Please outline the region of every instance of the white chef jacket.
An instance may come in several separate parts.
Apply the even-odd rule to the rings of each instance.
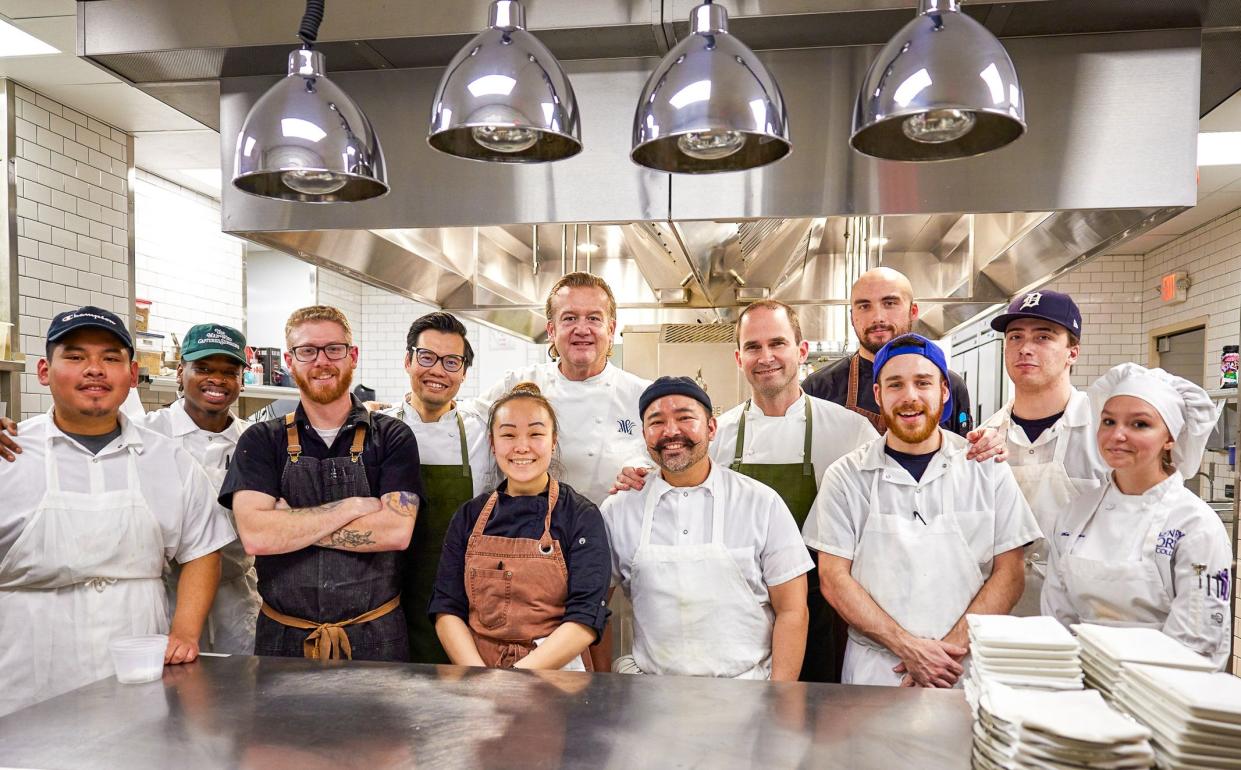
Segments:
[[[1222,666],[1228,655],[1232,619],[1230,603],[1232,552],[1225,527],[1217,514],[1184,486],[1182,478],[1176,473],[1141,495],[1123,495],[1113,483],[1079,496],[1056,521],[1056,537],[1050,541],[1048,572],[1042,595],[1043,613],[1052,615],[1066,625],[1081,621],[1074,597],[1069,595],[1060,572],[1060,562],[1069,553],[1088,559],[1138,562],[1153,559],[1160,578],[1172,599],[1171,610],[1162,631]],[[1142,551],[1152,516],[1165,517],[1152,553]],[[1097,511],[1073,543],[1067,541],[1097,507]],[[1200,576],[1194,565],[1205,565]]]
[[[461,465],[461,446],[457,417],[460,412],[466,435],[466,450],[470,466],[474,496],[493,489],[499,483],[498,470],[490,447],[485,411],[470,403],[457,403],[435,423],[424,422],[418,411],[410,405],[408,393],[401,403],[382,412],[405,422],[412,430],[416,438],[420,465]]]
[[[942,446],[918,482],[885,451],[886,438],[880,437],[846,455],[829,468],[819,486],[819,492],[803,530],[807,545],[814,550],[852,560],[869,515],[870,491],[875,474],[880,475],[878,487],[880,515],[911,515],[915,509],[926,522],[943,514],[944,483],[951,478],[955,512],[962,532],[984,578],[990,576],[995,556],[1032,542],[1041,536],[1038,525],[1009,468],[1004,463],[966,461],[967,443],[965,439],[941,428]]]
[[[1103,480],[1111,471],[1099,454],[1097,446],[1097,430],[1087,393],[1074,388],[1064,413],[1053,426],[1043,431],[1035,442],[1030,441],[1021,427],[1014,422],[1007,432],[1008,463],[1015,466],[1052,462],[1057,442],[1062,439],[1069,441],[1064,460],[1066,473],[1073,482]],[[979,427],[999,429],[1011,418],[1013,403],[1012,399]]]
[[[167,407],[133,417],[135,424],[164,436],[176,439],[205,469],[227,471],[240,436],[251,424],[235,417],[223,431],[216,433],[199,428],[185,410],[185,400],[181,398]]]
[[[712,504],[717,498],[720,502],[717,509],[726,516],[723,526],[723,543],[738,566],[756,600],[771,614],[768,586],[779,585],[807,572],[813,567],[792,515],[777,493],[766,485],[714,462],[704,484],[693,487],[672,487],[660,475],[652,472],[641,491],[624,491],[608,497],[600,508],[607,528],[612,555],[612,584],[621,586],[627,596],[633,560],[640,541],[644,508],[648,496],[656,496],[650,542],[654,545],[698,545],[710,542],[712,531]]]
[[[523,381],[534,382],[555,409],[559,428],[560,458],[563,468],[561,479],[597,505],[602,505],[620,469],[627,466],[650,465],[650,460],[643,437],[639,403],[640,396],[650,382],[608,363],[600,374],[583,381],[572,381],[565,377],[554,361],[508,372],[479,399],[489,405]]]
[[[121,435],[95,456],[61,431],[53,421],[50,412],[21,422],[19,428],[23,451],[14,463],[0,463],[0,484],[5,500],[0,507],[0,561],[8,554],[46,493],[45,462],[57,462],[61,487],[69,492],[89,492],[91,475],[100,474],[105,492],[123,488],[127,477],[129,447],[138,447],[136,460],[142,494],[160,526],[166,557],[183,564],[221,549],[237,537],[227,517],[215,506],[216,493],[201,467],[176,440],[139,426],[120,413]],[[51,436],[52,457],[46,456],[47,437]]]

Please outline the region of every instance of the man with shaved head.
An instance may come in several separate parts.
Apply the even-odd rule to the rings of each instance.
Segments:
[[[802,386],[807,394],[839,404],[868,418],[878,431],[885,432],[887,426],[873,395],[874,378],[873,365],[875,354],[890,340],[911,332],[918,315],[918,304],[914,301],[912,285],[906,276],[891,268],[877,267],[862,274],[852,286],[850,298],[850,320],[859,341],[859,348],[856,353],[820,369],[805,379]],[[944,415],[943,427],[963,436],[970,432],[972,425],[969,396],[964,380],[958,375],[949,371],[951,399],[955,407],[950,415]]]

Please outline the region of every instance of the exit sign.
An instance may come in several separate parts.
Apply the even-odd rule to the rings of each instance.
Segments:
[[[1181,271],[1163,275],[1160,282],[1160,299],[1165,304],[1177,304],[1185,302],[1187,298],[1187,291],[1190,283],[1186,272]]]

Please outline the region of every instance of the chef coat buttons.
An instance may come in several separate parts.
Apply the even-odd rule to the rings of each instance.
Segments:
[[[689,492],[687,491],[683,491],[683,497],[688,497]]]
[[[579,545],[584,545],[586,542],[586,538],[583,537],[579,539]]]
[[[1032,455],[1036,453],[1034,449],[1030,449],[1029,451],[1028,449],[1028,453]]]
[[[592,451],[588,451],[588,456],[594,457],[594,452]]]
[[[687,530],[683,530],[683,535],[688,535],[688,530],[686,529]]]

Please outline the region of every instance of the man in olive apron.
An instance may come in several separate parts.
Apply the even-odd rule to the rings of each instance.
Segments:
[[[1012,613],[1019,616],[1040,615],[1040,596],[1048,563],[1048,546],[1056,519],[1078,494],[1101,487],[1110,471],[1097,450],[1096,430],[1087,394],[1072,387],[1070,372],[1079,355],[1082,324],[1080,311],[1070,296],[1044,288],[1017,296],[1004,313],[991,320],[991,327],[1004,335],[1004,364],[1015,391],[1011,400],[983,424],[1006,436],[1012,471],[1044,534],[1025,554],[1025,591]]]
[[[256,631],[255,654],[398,661],[409,660],[408,636],[401,598],[405,553],[414,530],[420,493],[417,444],[409,428],[389,415],[371,414],[349,391],[358,356],[347,317],[334,307],[313,306],[295,311],[286,325],[286,361],[302,396],[297,410],[283,418],[257,424],[243,434],[220,494],[220,502],[234,511],[241,541],[256,558],[259,592],[263,601]]]
[[[406,423],[416,436],[424,495],[408,555],[410,562],[403,593],[410,641],[411,661],[421,663],[449,663],[427,612],[448,522],[460,507],[488,489],[488,482],[493,476],[494,463],[487,435],[485,415],[455,400],[474,357],[464,324],[451,314],[436,311],[417,318],[409,327],[404,367],[409,376],[410,390],[400,404],[383,412]]]

